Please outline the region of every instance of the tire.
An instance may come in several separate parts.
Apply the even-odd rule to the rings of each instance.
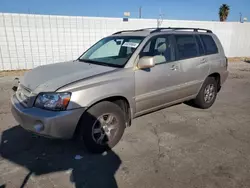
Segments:
[[[214,77],[207,77],[202,86],[197,96],[194,100],[194,103],[196,107],[203,109],[207,109],[211,107],[215,101],[216,99],[218,88],[218,84]],[[209,97],[207,98],[205,97],[207,96],[206,93],[208,87],[212,87],[211,86],[213,87],[213,92],[212,92],[213,97],[211,99],[206,101],[206,99],[210,99]],[[210,97],[210,92],[209,95]]]
[[[82,143],[83,140],[85,146],[87,150],[93,153],[101,153],[109,150],[115,146],[120,140],[124,132],[125,127],[126,123],[124,113],[120,107],[116,104],[108,101],[103,101],[93,106],[83,114],[78,125],[80,126],[78,135]],[[108,118],[110,118],[109,122],[110,121],[114,122],[112,125],[110,122],[110,126],[113,129],[107,127]],[[114,117],[112,121],[112,116]]]

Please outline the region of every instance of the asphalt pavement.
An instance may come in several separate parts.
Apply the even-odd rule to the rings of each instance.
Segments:
[[[0,132],[1,136],[0,155],[0,187],[17,187],[44,188],[57,187],[96,188],[100,187],[117,188],[235,188],[250,188],[250,182],[250,64],[243,62],[229,63],[230,75],[220,92],[215,103],[210,109],[202,110],[183,104],[170,107],[141,117],[134,120],[131,127],[127,128],[121,142],[110,152],[99,155],[88,154],[72,141],[64,141],[47,139],[36,136],[22,129],[13,118],[10,109],[11,84],[16,75],[0,77]]]

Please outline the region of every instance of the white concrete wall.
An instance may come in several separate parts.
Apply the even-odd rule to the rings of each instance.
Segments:
[[[77,58],[86,49],[98,40],[117,31],[127,29],[135,29],[149,27],[156,27],[157,21],[153,19],[131,19],[127,22],[123,22],[122,18],[108,18],[90,17],[60,16],[38,15],[0,13],[0,70],[7,70],[30,69],[40,65],[51,64],[49,63],[60,62]],[[210,29],[217,34],[223,45],[226,55],[230,57],[250,56],[250,23],[237,23],[229,22],[225,23],[215,22],[187,21],[165,20],[162,23],[161,27],[167,27],[171,26],[176,27],[197,27]]]

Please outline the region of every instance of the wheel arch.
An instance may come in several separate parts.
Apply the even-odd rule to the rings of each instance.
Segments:
[[[215,72],[211,74],[207,77],[211,77],[215,78],[215,79],[217,83],[217,92],[219,92],[221,88],[221,77],[219,73],[217,72]]]
[[[83,113],[80,118],[74,132],[74,137],[76,137],[79,129],[79,123],[81,120],[81,119],[86,111],[95,105],[101,102],[106,101],[112,102],[116,104],[123,110],[126,120],[126,127],[130,126],[131,124],[131,120],[133,116],[133,110],[129,101],[126,97],[119,95],[115,95],[113,96],[105,97],[105,98],[94,101],[88,105],[88,106]]]

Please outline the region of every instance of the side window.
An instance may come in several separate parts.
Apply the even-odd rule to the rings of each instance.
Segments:
[[[172,46],[170,42],[170,36],[168,35],[164,36],[158,36],[151,39],[145,46],[142,51],[140,55],[140,57],[147,56],[153,56],[156,64],[168,62],[172,61],[173,59],[172,51],[173,51],[171,46]]]
[[[195,39],[193,36],[194,35],[175,35],[177,49],[178,59],[185,59],[194,57],[198,56],[198,52]]]
[[[199,55],[205,55],[205,52],[199,37],[198,35],[195,35],[196,40],[198,47],[199,51]]]
[[[163,37],[160,37],[156,39],[155,45],[155,49],[157,49],[157,47],[158,47],[160,43],[166,43],[167,41],[166,42],[167,38]]]
[[[215,42],[214,42],[213,38],[209,35],[200,35],[200,37],[203,43],[205,48],[205,52],[207,55],[214,54],[218,53],[218,49]]]
[[[143,53],[149,53],[151,44],[151,41],[147,43],[143,50]]]
[[[195,40],[196,39],[192,36],[194,35],[175,35],[176,44],[177,48],[178,59],[185,59],[194,57],[198,56],[198,52]]]

